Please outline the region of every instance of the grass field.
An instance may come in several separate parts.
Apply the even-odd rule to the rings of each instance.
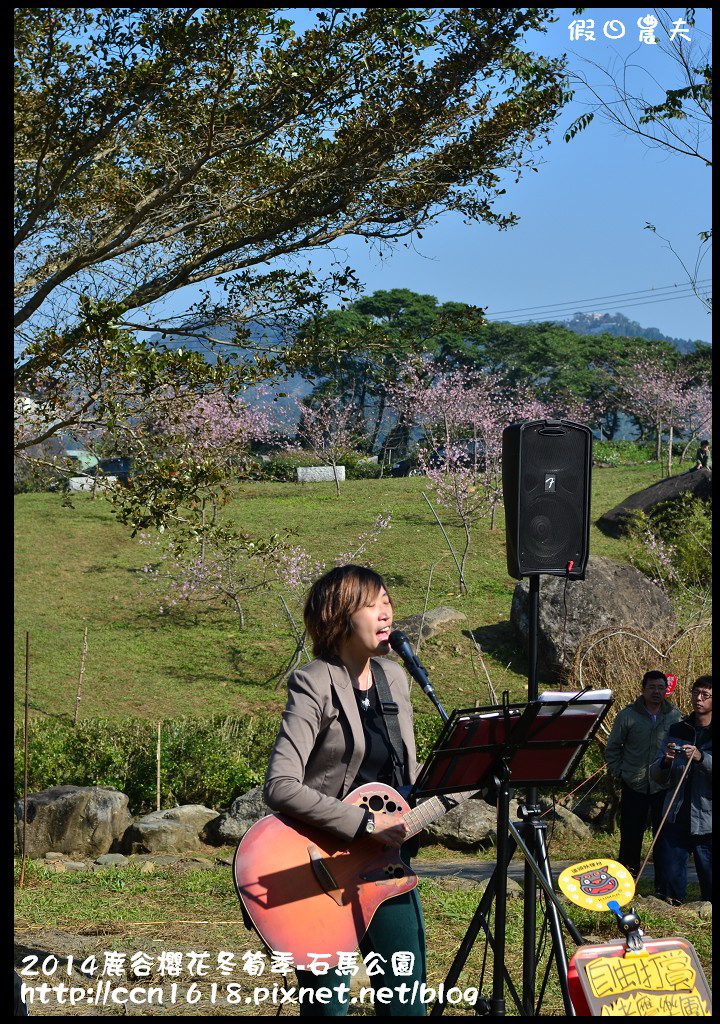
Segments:
[[[105,951],[123,952],[128,960],[139,951],[156,964],[161,951],[207,952],[208,974],[194,978],[185,969],[179,978],[177,1002],[169,1005],[170,981],[153,968],[149,978],[135,978],[135,984],[163,987],[167,1002],[149,1007],[89,1006],[84,1002],[71,1011],[54,1003],[42,1008],[33,1006],[31,1013],[113,1015],[131,1012],[140,1015],[273,1015],[279,1008],[270,1001],[248,1006],[253,988],[269,988],[278,983],[289,988],[296,983],[292,972],[286,977],[271,974],[267,957],[261,975],[251,977],[244,969],[243,953],[261,950],[259,939],[243,927],[226,865],[188,861],[172,866],[158,866],[149,874],[138,867],[56,875],[41,866],[30,865],[26,888],[18,890],[16,902],[16,964],[32,954],[39,959],[24,964],[39,967],[52,955],[60,964],[55,978],[77,986],[80,965],[103,964]],[[419,887],[427,929],[428,985],[436,987],[445,979],[483,892],[482,883],[448,878],[421,878]],[[711,922],[690,907],[671,909],[642,897],[633,901],[647,937],[683,936],[693,944],[711,985]],[[512,896],[508,901],[506,937],[506,966],[514,985],[519,989],[522,973],[523,902]],[[462,990],[479,989],[482,996],[490,997],[493,957],[490,949],[483,969],[485,946],[482,932],[471,950],[457,983]],[[566,904],[572,920],[587,942],[597,943],[620,937],[613,914],[590,913]],[[556,969],[551,968],[541,1016],[565,1016]],[[236,963],[231,975],[218,971],[219,951],[231,952]],[[473,1006],[463,1003],[445,1008],[445,1016],[471,1016]],[[536,985],[539,993],[550,944],[546,938]],[[126,973],[111,979],[113,987],[133,984],[132,976]],[[507,1016],[519,1015],[507,988]],[[370,1015],[368,1006],[354,1005],[349,1015]],[[231,984],[243,986],[240,1001],[233,1002]],[[283,1004],[283,1015],[297,1016],[298,1006]],[[186,994],[194,980],[196,1004],[189,1003]],[[73,957],[74,981],[68,978],[68,957]],[[574,952],[574,942],[565,935],[567,956]]]
[[[32,713],[70,717],[74,713],[84,628],[89,632],[80,711],[82,716],[166,718],[280,709],[284,698],[277,684],[296,643],[277,590],[247,594],[245,629],[231,610],[199,605],[159,612],[160,599],[141,569],[152,555],[115,520],[107,501],[82,494],[73,497],[73,508],[63,507],[57,495],[38,493],[15,497],[15,593],[16,717],[20,714],[25,675],[25,642],[29,632],[29,674]],[[527,663],[508,621],[515,581],[506,574],[504,516],[501,508],[493,531],[484,522],[476,529],[466,570],[469,592],[461,595],[452,556],[421,492],[429,486],[424,478],[347,481],[338,500],[332,486],[320,484],[243,483],[225,512],[229,520],[260,537],[289,528],[294,531],[293,541],[329,567],[341,553],[354,550],[379,513],[392,512],[392,528],[382,531],[368,553],[373,565],[386,576],[400,618],[442,605],[452,607],[467,616],[427,642],[422,656],[445,707],[489,702],[485,668],[497,692],[507,689],[518,700],[526,688]],[[593,471],[592,520],[658,477],[655,464]],[[626,561],[629,542],[605,537],[592,525],[590,553]],[[455,549],[461,550],[461,534],[448,513],[438,510]],[[483,649],[483,667],[467,634],[473,630]]]

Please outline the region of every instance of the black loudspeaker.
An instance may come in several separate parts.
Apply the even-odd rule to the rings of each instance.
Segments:
[[[513,577],[549,574],[584,579],[589,552],[590,492],[592,457],[592,433],[589,427],[564,420],[538,420],[513,423],[504,430],[502,441],[502,461],[508,572]]]

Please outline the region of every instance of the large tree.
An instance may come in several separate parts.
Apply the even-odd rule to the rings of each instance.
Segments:
[[[22,393],[41,399],[45,434],[87,423],[117,426],[165,380],[208,388],[233,387],[281,368],[272,358],[256,363],[258,344],[248,342],[247,324],[286,324],[318,307],[328,288],[353,276],[344,266],[330,285],[316,279],[300,257],[353,233],[381,246],[420,230],[447,210],[507,228],[516,217],[497,203],[509,183],[530,166],[563,100],[562,63],[538,57],[522,45],[525,32],[544,28],[550,9],[313,9],[303,30],[293,26],[288,9],[248,8],[22,8],[16,10],[16,345],[21,351],[15,378]],[[233,370],[225,360],[211,370],[186,354],[149,353],[138,330],[212,337],[215,326],[231,323],[248,352]],[[62,410],[53,408],[56,391],[63,394]]]
[[[310,357],[304,369],[319,378],[311,402],[330,394],[339,398],[355,409],[359,428],[366,432],[368,448],[374,450],[379,437],[386,409],[386,391],[388,380],[393,380],[401,363],[412,354],[448,358],[450,354],[465,350],[467,325],[485,322],[482,310],[457,302],[439,303],[434,295],[416,293],[406,288],[379,290],[350,302],[345,309],[331,311],[321,317],[311,318],[302,329],[301,335],[312,340]],[[396,430],[393,445],[395,449],[407,443],[407,437],[402,442]]]

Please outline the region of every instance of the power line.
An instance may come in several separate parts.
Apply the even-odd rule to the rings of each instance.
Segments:
[[[638,290],[585,299],[571,300],[558,303],[517,308],[492,312],[493,317],[506,314],[519,314],[536,310],[543,310],[557,308],[565,309],[572,306],[595,302],[605,302],[612,299],[630,296],[642,297],[651,295],[671,289],[684,289],[692,286],[687,282],[683,283]],[[701,287],[709,284],[712,280],[708,278],[697,282],[695,287]]]
[[[668,301],[674,301],[685,298],[692,298],[695,293],[691,290],[683,294],[669,296],[665,298],[650,299],[636,302],[620,303],[625,309],[640,306]],[[537,320],[540,315],[539,313],[529,317],[513,318],[504,322],[516,324],[529,323]],[[604,308],[596,308],[585,312],[622,312],[616,308],[617,304],[612,304]],[[561,311],[547,315],[547,319],[563,319],[563,312]],[[569,318],[574,312],[582,312],[569,306],[564,315]],[[501,322],[492,318],[488,318],[488,322]]]

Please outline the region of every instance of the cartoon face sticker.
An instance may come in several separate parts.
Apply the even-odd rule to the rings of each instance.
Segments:
[[[627,868],[615,861],[603,857],[574,864],[564,869],[559,876],[558,883],[561,890],[571,901],[584,908],[596,911],[616,911],[630,901],[635,893],[634,882]]]
[[[618,887],[618,880],[608,873],[608,864],[601,867],[586,871],[581,872],[572,876],[578,881],[582,892],[590,896],[606,896],[615,891]]]

